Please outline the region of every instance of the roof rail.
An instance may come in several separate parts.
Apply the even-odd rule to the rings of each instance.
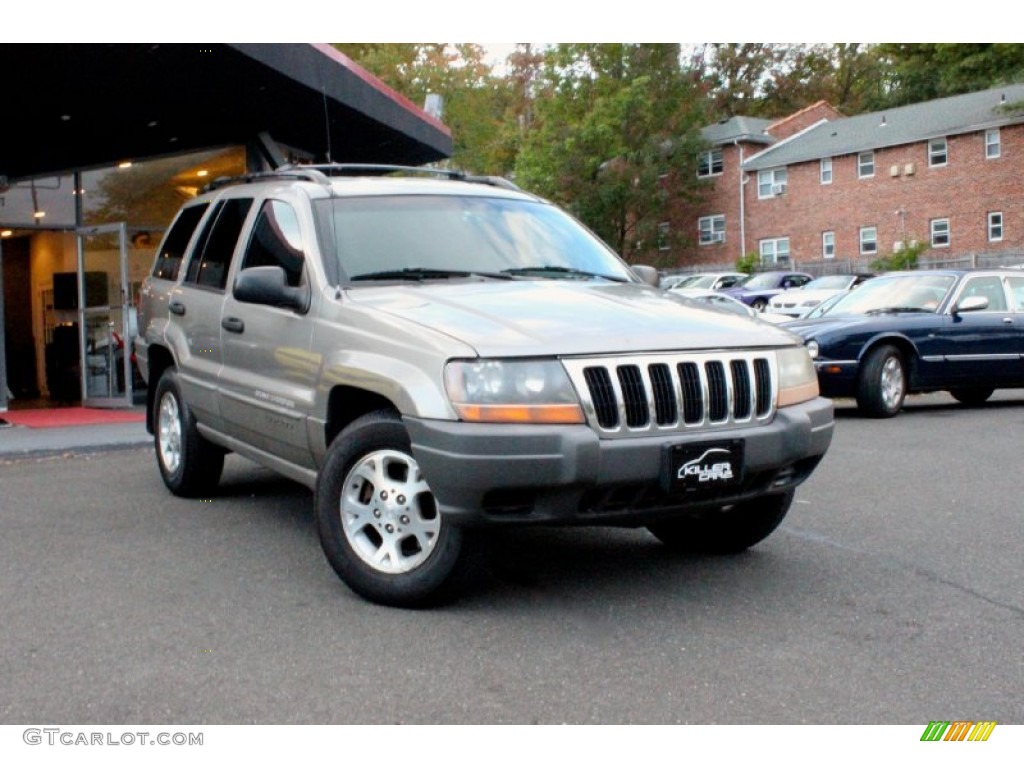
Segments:
[[[291,164],[281,166],[273,170],[251,173],[233,177],[221,177],[213,180],[203,187],[203,193],[238,184],[245,184],[283,178],[302,179],[326,186],[330,184],[329,177],[334,176],[378,175],[399,174],[435,176],[463,182],[482,184],[518,191],[523,191],[511,181],[499,176],[476,175],[468,174],[464,171],[416,166],[408,166],[381,164],[334,163],[330,164],[295,165]]]

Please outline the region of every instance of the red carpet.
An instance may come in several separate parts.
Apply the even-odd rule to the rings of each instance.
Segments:
[[[146,414],[137,410],[105,409],[81,407],[62,408],[11,410],[0,414],[0,418],[10,424],[33,428],[54,428],[113,423],[126,423],[143,422]]]

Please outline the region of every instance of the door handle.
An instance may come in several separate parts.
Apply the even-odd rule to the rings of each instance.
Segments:
[[[226,330],[233,333],[244,333],[244,322],[242,319],[234,317],[227,317],[222,319],[221,325]]]
[[[169,303],[168,308],[171,313],[176,315],[183,316],[186,314],[186,308],[184,304],[176,300],[174,300]]]
[[[1010,317],[1004,317],[1002,322],[1006,325],[1013,325],[1014,323],[1014,319]]]

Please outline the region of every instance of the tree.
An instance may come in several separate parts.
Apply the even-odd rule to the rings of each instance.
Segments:
[[[697,193],[696,160],[703,116],[693,83],[681,69],[678,45],[648,44],[561,44],[547,51],[536,86],[533,121],[523,138],[516,164],[516,180],[524,187],[567,207],[628,260],[658,255],[659,224],[666,218],[670,199],[690,199]]]
[[[887,86],[887,106],[896,106],[975,91],[1024,80],[1024,44],[1010,43],[980,43],[974,44],[934,43],[901,44],[887,43],[878,45],[878,54]]]

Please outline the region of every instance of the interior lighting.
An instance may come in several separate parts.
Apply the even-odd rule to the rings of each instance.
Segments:
[[[197,172],[197,176],[201,178],[208,176],[209,171],[205,170],[200,170]]]
[[[7,238],[13,236],[13,231],[8,229],[6,230],[0,231],[0,238]]]
[[[123,169],[131,168],[132,166],[132,162],[130,161],[124,161],[124,162],[119,163],[118,168]]]
[[[44,218],[46,214],[45,211],[35,211],[33,215],[34,218],[38,220]]]

